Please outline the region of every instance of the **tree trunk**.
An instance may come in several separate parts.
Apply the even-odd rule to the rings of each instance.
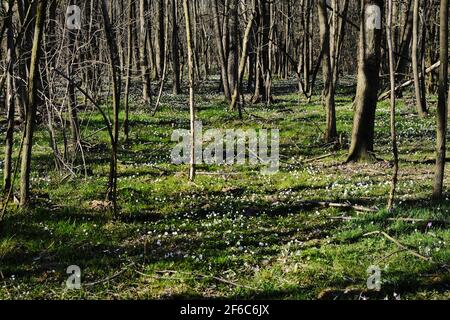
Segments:
[[[392,0],[388,0],[388,4],[387,33],[388,50],[389,58],[390,83],[391,91],[391,98],[390,107],[391,115],[390,119],[392,147],[394,158],[394,166],[392,179],[391,188],[388,201],[388,210],[391,211],[394,206],[395,195],[398,179],[399,162],[398,153],[397,138],[395,117],[396,115],[396,102],[395,85],[396,87],[395,78],[395,70],[393,49],[392,32],[392,19],[393,11]]]
[[[173,94],[177,95],[181,93],[180,72],[179,50],[178,35],[178,16],[177,12],[178,0],[172,0],[172,58],[173,80]]]
[[[218,61],[220,66],[224,92],[225,97],[229,102],[231,99],[231,93],[228,80],[227,60],[224,47],[223,36],[222,28],[220,22],[217,0],[212,0],[213,19],[214,25],[216,44],[218,52]]]
[[[125,142],[128,142],[129,138],[129,97],[131,76],[131,72],[133,57],[133,31],[135,26],[134,19],[135,19],[134,10],[135,8],[133,0],[128,0],[128,20],[127,43],[127,60],[126,73],[125,96],[125,113],[123,126],[125,138]]]
[[[352,138],[348,161],[366,161],[374,159],[373,153],[374,139],[375,112],[376,110],[379,86],[380,57],[381,53],[382,21],[382,16],[383,0],[364,0],[362,9],[360,33],[358,63],[358,79],[357,92],[355,100],[355,111]]]
[[[80,133],[78,117],[77,110],[77,104],[75,92],[74,81],[69,81],[67,87],[69,99],[69,116],[71,132],[71,151],[74,158],[76,157],[77,150],[80,143]],[[70,78],[74,78],[77,72],[76,64],[77,62],[76,43],[78,30],[68,30],[69,46],[68,44],[69,56],[72,57],[69,63],[67,72]],[[76,1],[70,0],[70,5],[74,5]]]
[[[407,74],[407,69],[409,65],[410,49],[413,32],[413,21],[412,0],[408,0],[407,5],[407,10],[403,13],[405,13],[405,20],[406,18],[400,50],[400,55],[398,61],[396,72],[398,75],[397,81],[402,82]]]
[[[157,37],[156,44],[156,68],[159,80],[160,78],[161,80],[164,67],[165,47],[164,42],[165,44],[165,28],[164,24],[165,8],[165,0],[158,0],[157,3],[156,14],[157,26],[156,39]]]
[[[40,58],[40,49],[46,14],[47,0],[42,0],[37,3],[36,17],[33,42],[31,54],[28,83],[28,92],[26,119],[24,130],[25,130],[23,144],[20,183],[20,206],[24,207],[28,205],[30,200],[30,186],[31,164],[34,131],[35,127],[38,99],[39,62]]]
[[[436,147],[437,153],[433,197],[436,201],[442,199],[444,175],[446,158],[446,138],[448,114],[447,96],[448,84],[448,48],[449,50],[448,37],[449,32],[448,29],[448,8],[449,0],[441,0],[440,5],[440,60],[441,62],[439,76],[439,95],[437,109],[437,143]]]
[[[229,26],[229,43],[228,74],[228,80],[230,91],[233,92],[236,90],[238,79],[238,59],[239,51],[238,34],[239,30],[238,21],[238,10],[239,0],[231,0],[229,14],[230,21]]]
[[[231,103],[230,110],[235,110],[237,105],[238,107],[239,116],[242,117],[242,109],[239,102],[240,97],[242,90],[243,80],[246,64],[248,58],[248,54],[249,44],[251,32],[253,30],[254,18],[254,13],[252,13],[249,18],[249,21],[246,28],[243,39],[242,46],[242,50],[241,57],[239,65],[238,78],[236,86],[235,85]]]
[[[196,170],[195,169],[196,162],[195,145],[196,136],[195,127],[195,121],[196,117],[194,89],[195,83],[194,53],[193,51],[192,34],[191,18],[190,9],[190,0],[183,0],[184,13],[185,17],[186,32],[186,36],[188,51],[189,84],[189,94],[190,116],[191,141],[190,158],[190,163],[189,180],[192,181],[195,179]]]
[[[141,61],[140,63],[141,69],[141,73],[143,85],[143,101],[147,102],[151,101],[151,76],[150,72],[148,51],[147,49],[148,33],[147,29],[151,27],[147,23],[146,12],[147,14],[147,7],[146,0],[140,0],[140,5],[139,9],[140,17],[140,57]]]
[[[330,48],[330,30],[328,22],[327,5],[326,0],[318,0],[317,5],[319,20],[320,35],[323,54],[322,65],[322,70],[324,86],[322,99],[326,110],[326,120],[327,126],[324,139],[328,142],[333,142],[337,140],[336,116],[335,109],[335,99],[334,101],[335,90],[333,84],[333,79],[332,62]]]
[[[109,54],[110,64],[112,76],[113,102],[113,133],[114,141],[112,144],[112,151],[107,199],[108,199],[112,202],[114,209],[114,213],[117,214],[117,153],[119,137],[119,120],[121,88],[121,77],[120,62],[116,37],[115,30],[112,28],[107,8],[107,4],[106,0],[102,0],[101,4],[103,21]]]
[[[427,112],[426,107],[422,99],[420,79],[419,74],[419,68],[418,57],[419,59],[418,53],[419,25],[419,10],[420,0],[414,0],[413,11],[413,28],[412,51],[412,64],[414,79],[414,85],[415,91],[416,103],[418,114],[422,117],[426,116]]]
[[[12,183],[12,156],[14,145],[15,103],[14,80],[14,67],[16,60],[14,38],[13,21],[12,23],[14,0],[9,0],[7,4],[9,7],[4,9],[8,12],[6,16],[5,22],[7,29],[7,56],[6,95],[5,106],[6,104],[8,125],[6,130],[5,149],[4,174],[4,191],[7,192],[10,190]]]

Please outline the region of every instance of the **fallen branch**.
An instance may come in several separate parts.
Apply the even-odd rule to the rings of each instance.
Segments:
[[[243,173],[235,172],[201,172],[197,172],[197,175],[215,176],[235,176],[240,175]]]
[[[407,250],[400,248],[402,249],[399,249],[391,253],[390,253],[377,261],[376,263],[377,265],[382,262],[395,255],[402,252],[406,251]]]
[[[334,156],[335,156],[335,153],[330,153],[328,154],[327,154],[317,157],[310,159],[304,160],[303,163],[310,163],[327,158]]]
[[[395,92],[399,91],[400,90],[413,84],[414,82],[413,78],[412,80],[409,80],[400,85],[395,88]],[[425,73],[428,74],[440,67],[440,61],[437,62],[428,68],[426,69]],[[383,94],[379,96],[379,101],[383,100],[389,97],[391,93],[391,90],[384,92]],[[422,77],[422,73],[418,76],[421,78]]]
[[[335,203],[331,202],[313,201],[308,201],[303,203],[306,205],[319,206],[327,208],[333,207],[334,208],[340,208],[349,210],[350,209],[357,211],[364,212],[369,212],[374,213],[379,211],[379,209],[377,208],[366,207],[357,205],[353,205],[349,203]]]
[[[450,224],[450,221],[444,220],[430,220],[426,219],[408,218],[388,218],[385,220],[393,222],[403,222],[422,223],[426,223],[445,224]],[[340,216],[336,217],[330,217],[327,219],[338,220],[350,221],[354,220],[358,220],[362,219],[358,217],[343,216]]]
[[[128,265],[118,272],[113,275],[101,280],[90,283],[85,284],[82,286],[86,286],[89,287],[98,285],[104,283],[108,282],[120,276],[126,272],[130,267],[134,265],[134,263]]]
[[[238,287],[245,288],[250,290],[257,291],[258,289],[248,286],[239,284],[216,276],[200,274],[198,273],[183,272],[172,270],[163,270],[159,271],[155,271],[155,273],[160,274],[181,274],[188,275],[193,277],[206,278],[210,278],[220,282]],[[136,270],[137,273],[143,276],[149,277],[153,277],[152,275],[148,275],[143,273]]]
[[[425,261],[431,261],[431,258],[426,257],[407,247],[394,238],[389,235],[385,232],[381,231],[375,231],[363,235],[366,237],[366,236],[377,235],[381,235],[383,236],[394,243],[400,248],[421,259]]]

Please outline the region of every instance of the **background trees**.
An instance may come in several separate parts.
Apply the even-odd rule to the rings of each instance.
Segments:
[[[88,174],[85,162],[86,145],[83,139],[84,122],[77,113],[102,108],[102,119],[106,129],[112,133],[112,159],[120,146],[121,123],[120,113],[124,104],[123,141],[132,141],[133,125],[130,119],[130,102],[145,102],[150,110],[157,112],[160,99],[151,99],[157,94],[152,88],[160,88],[158,96],[182,96],[184,87],[190,94],[189,105],[195,105],[193,94],[204,81],[215,81],[231,115],[244,118],[248,106],[256,107],[271,106],[280,90],[273,82],[294,81],[298,87],[299,102],[302,108],[322,91],[324,108],[321,121],[325,124],[324,141],[335,143],[339,140],[342,148],[347,148],[346,137],[351,139],[349,161],[374,160],[376,108],[381,92],[387,90],[382,98],[389,96],[390,83],[385,75],[390,68],[383,26],[385,22],[383,11],[377,28],[368,28],[368,9],[377,6],[383,10],[383,1],[365,0],[362,5],[348,0],[319,1],[305,0],[216,0],[212,1],[192,0],[188,2],[189,12],[185,11],[185,3],[177,0],[165,1],[138,0],[101,2],[90,0],[79,4],[82,14],[81,29],[73,30],[67,27],[66,7],[78,3],[72,0],[50,1],[9,0],[3,2],[1,80],[2,113],[6,121],[5,131],[4,190],[9,191],[13,183],[14,151],[21,151],[21,199],[23,206],[30,199],[30,177],[34,124],[47,127],[56,169],[69,175]],[[435,87],[439,89],[437,142],[438,150],[435,189],[436,198],[442,193],[448,88],[447,45],[448,20],[444,1],[393,1],[392,49],[396,72],[394,92],[399,94],[413,84],[416,109],[409,112],[425,116],[434,113],[434,105],[428,100]],[[339,114],[336,110],[336,94],[348,88],[354,96],[354,122],[352,132],[337,132]],[[117,159],[112,160],[108,194],[110,200],[117,170]],[[23,148],[14,143],[14,132],[20,130],[23,134]],[[191,35],[185,21],[188,12],[190,16]],[[441,50],[438,57],[433,47]],[[439,21],[442,30],[435,28]],[[347,82],[340,86],[339,79]]]

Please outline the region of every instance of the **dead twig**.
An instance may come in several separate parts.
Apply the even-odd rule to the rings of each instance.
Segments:
[[[242,174],[243,173],[235,172],[201,172],[197,172],[197,175],[215,176],[237,176]]]
[[[245,288],[250,290],[257,291],[258,289],[248,286],[236,283],[232,281],[215,276],[211,275],[207,275],[196,273],[184,272],[172,270],[163,270],[159,271],[155,271],[155,273],[160,274],[182,274],[194,277],[209,279],[207,278],[213,279],[220,282],[238,287]],[[135,270],[137,273],[143,276],[150,277],[154,277],[154,276],[146,274],[143,273],[136,270]]]
[[[363,235],[366,237],[366,236],[377,235],[381,235],[383,236],[395,244],[400,248],[421,259],[425,261],[431,261],[431,258],[426,257],[407,247],[401,243],[396,239],[392,237],[388,234],[386,232],[380,231],[375,231]]]
[[[323,207],[328,208],[332,207],[333,208],[352,209],[356,211],[374,213],[379,211],[379,209],[377,208],[366,207],[357,205],[353,205],[349,203],[338,203],[319,201],[308,201],[303,203],[306,205],[315,206],[319,206]]]
[[[304,160],[303,163],[310,163],[320,160],[331,157],[337,155],[334,153],[330,153],[328,154],[327,154],[317,157],[310,159]]]
[[[101,280],[90,283],[84,284],[84,286],[90,287],[98,285],[104,283],[108,282],[120,276],[126,272],[131,266],[135,265],[135,263],[131,263],[123,268],[122,270],[114,274],[113,275]]]
[[[399,217],[401,218],[389,218],[385,219],[388,221],[395,222],[401,222],[422,223],[426,223],[445,224],[450,224],[450,221],[444,220],[433,220],[425,219],[409,218],[405,218]],[[338,220],[350,221],[354,220],[358,220],[362,219],[358,217],[343,216],[340,216],[336,217],[330,217],[327,219]]]

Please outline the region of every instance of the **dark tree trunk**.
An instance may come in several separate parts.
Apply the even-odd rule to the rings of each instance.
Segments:
[[[437,109],[437,143],[436,147],[437,153],[433,197],[436,201],[442,199],[444,177],[446,158],[446,139],[448,115],[447,95],[448,85],[448,52],[449,48],[448,37],[449,33],[448,24],[449,20],[448,13],[449,0],[441,0],[440,4],[440,60],[441,62],[439,74],[439,95]]]

